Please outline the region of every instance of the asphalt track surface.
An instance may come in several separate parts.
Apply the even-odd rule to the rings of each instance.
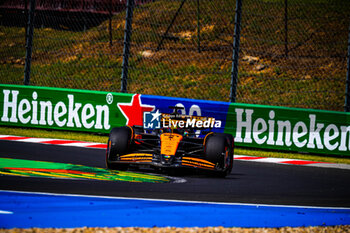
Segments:
[[[270,204],[279,205],[317,206],[336,207],[350,207],[350,170],[310,167],[253,162],[249,161],[235,161],[232,173],[225,178],[214,178],[198,172],[189,172],[181,173],[177,177],[187,180],[183,183],[136,183],[113,181],[55,179],[47,178],[8,176],[0,176],[0,190],[10,190],[89,195],[144,198],[178,200],[236,203]],[[75,164],[105,168],[105,151],[100,149],[92,149],[63,146],[45,145],[30,143],[7,141],[0,141],[0,157]]]

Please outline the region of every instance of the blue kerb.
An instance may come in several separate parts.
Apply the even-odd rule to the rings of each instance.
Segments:
[[[168,226],[177,227],[205,227],[212,226],[235,227],[286,227],[346,225],[350,225],[350,208],[318,208],[257,205],[227,204],[192,202],[145,200],[141,199],[109,198],[83,196],[57,195],[0,191],[0,228],[28,228],[33,227],[52,228],[97,227],[164,227]]]

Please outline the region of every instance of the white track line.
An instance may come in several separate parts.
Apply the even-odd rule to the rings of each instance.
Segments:
[[[0,210],[0,214],[12,214],[14,213],[10,211],[6,211]]]
[[[62,196],[75,197],[99,198],[103,199],[130,200],[152,201],[163,202],[188,203],[197,204],[195,203],[204,204],[227,205],[239,205],[244,206],[267,207],[280,207],[297,208],[320,209],[329,209],[346,210],[350,210],[350,208],[348,207],[334,207],[326,206],[328,207],[318,206],[309,206],[287,205],[265,204],[246,203],[232,202],[233,203],[227,202],[221,202],[199,201],[182,200],[170,199],[142,198],[130,197],[107,196],[105,196],[89,195],[85,194],[63,194],[59,193],[37,192],[24,191],[6,190],[0,190],[0,192],[29,194],[42,195]]]

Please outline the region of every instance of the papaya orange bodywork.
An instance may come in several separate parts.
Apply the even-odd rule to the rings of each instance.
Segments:
[[[131,154],[121,155],[120,157],[120,161],[124,161],[137,162],[152,162],[152,154],[140,153],[133,153]]]
[[[184,137],[179,134],[173,133],[164,133],[160,136],[161,144],[161,154],[163,154],[167,156],[171,156],[175,155],[179,144],[183,138]]]

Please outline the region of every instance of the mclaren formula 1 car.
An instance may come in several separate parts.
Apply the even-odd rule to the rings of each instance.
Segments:
[[[177,113],[178,107],[174,107],[174,112],[170,114],[161,114],[161,120],[164,125],[168,126],[155,129],[146,129],[142,126],[128,126],[113,128],[110,133],[107,147],[106,158],[106,164],[108,169],[123,170],[127,170],[130,165],[145,165],[156,168],[178,168],[183,167],[201,169],[214,171],[214,174],[224,177],[230,173],[232,169],[233,162],[234,140],[232,135],[228,134],[211,132],[210,126],[199,138],[196,126],[216,121],[210,117],[205,117],[185,115]],[[190,127],[186,127],[186,123],[189,123]],[[176,126],[183,126],[181,128]]]

